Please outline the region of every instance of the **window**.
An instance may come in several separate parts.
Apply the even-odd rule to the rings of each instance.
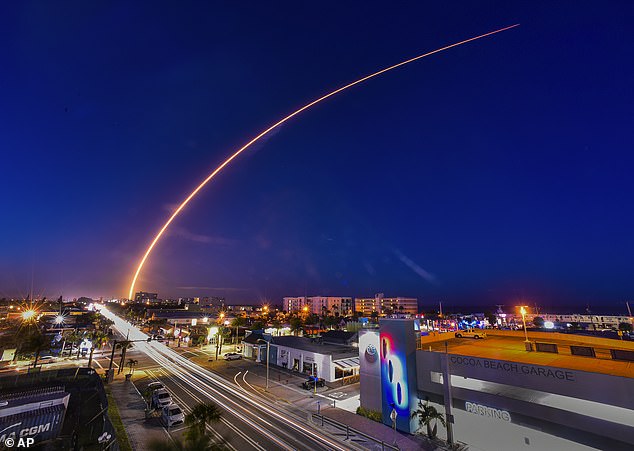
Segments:
[[[336,366],[335,367],[335,379],[340,379],[348,376],[352,376],[354,373],[353,374],[353,369],[342,369]]]

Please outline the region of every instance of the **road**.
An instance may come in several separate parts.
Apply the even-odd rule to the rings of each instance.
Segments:
[[[212,401],[224,410],[221,423],[213,426],[214,435],[222,437],[231,449],[240,451],[251,449],[262,451],[269,450],[346,450],[358,447],[349,442],[343,443],[308,424],[306,418],[301,418],[260,397],[229,384],[226,380],[183,357],[170,348],[156,341],[148,342],[142,341],[135,344],[135,350],[142,353],[157,365],[149,373],[164,382],[179,404],[186,412],[197,403]],[[128,334],[131,340],[146,340],[148,336],[129,323],[110,312],[104,307],[100,312],[114,322],[114,328],[124,336]]]

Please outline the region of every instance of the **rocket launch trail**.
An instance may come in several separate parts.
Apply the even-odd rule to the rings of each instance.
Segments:
[[[256,136],[228,157],[195,188],[180,204],[167,220],[154,237],[144,254],[139,263],[130,285],[128,298],[132,300],[137,280],[146,261],[154,248],[169,226],[193,198],[220,172],[242,153],[276,128],[315,105],[352,87],[397,68],[411,63],[423,58],[490,36],[506,31],[519,26],[519,23],[509,26],[454,43],[420,55],[414,57],[382,69],[345,85],[322,96],[314,100],[291,113],[279,120]]]

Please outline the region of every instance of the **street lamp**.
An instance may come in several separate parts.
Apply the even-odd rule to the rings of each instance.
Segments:
[[[532,345],[529,340],[528,338],[526,324],[525,317],[527,312],[525,306],[521,306],[520,308],[520,312],[522,316],[524,332],[525,334],[525,349],[528,351],[532,351]]]
[[[267,351],[266,354],[266,391],[268,391],[269,387],[269,367],[270,345],[270,341],[269,341],[262,339],[258,339],[257,342],[265,342]]]
[[[214,326],[215,327],[210,327],[209,330],[207,338],[210,343],[213,337],[215,337],[215,345],[216,349],[215,360],[218,360],[218,338],[219,328]]]
[[[23,321],[28,322],[34,320],[36,317],[37,313],[36,311],[32,309],[27,309],[29,310],[26,310],[21,314]]]

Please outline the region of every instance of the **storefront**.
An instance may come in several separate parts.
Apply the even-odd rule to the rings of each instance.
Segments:
[[[327,382],[337,382],[349,376],[358,374],[359,369],[358,350],[353,347],[319,343],[308,338],[288,336],[289,337],[274,337],[271,346],[271,363],[278,366],[303,374],[322,378]]]

